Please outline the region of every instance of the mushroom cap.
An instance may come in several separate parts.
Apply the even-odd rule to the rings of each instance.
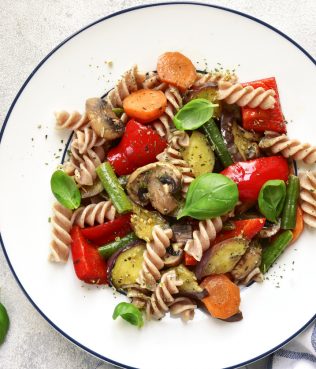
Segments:
[[[182,174],[175,166],[169,163],[161,162],[155,162],[139,168],[130,175],[127,186],[127,190],[129,195],[133,201],[142,206],[146,205],[150,202],[153,207],[163,214],[168,214],[175,210],[178,205],[177,201],[173,196],[181,187]]]
[[[108,140],[113,140],[122,136],[124,132],[125,127],[123,122],[119,119],[113,111],[109,104],[104,100],[100,98],[90,98],[86,100],[86,112],[92,128],[98,136],[102,137]]]

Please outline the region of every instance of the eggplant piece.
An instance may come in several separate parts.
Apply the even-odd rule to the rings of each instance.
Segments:
[[[217,83],[211,82],[209,82],[196,89],[189,90],[186,95],[184,99],[184,104],[185,104],[190,101],[195,99],[202,98],[207,100],[215,104],[218,104],[218,107],[216,107],[215,106],[213,115],[215,118],[219,118],[221,114],[221,109],[222,103],[217,99],[218,95],[218,92]]]
[[[191,135],[189,141],[189,146],[184,149],[182,153],[183,158],[190,166],[195,177],[207,173],[212,172],[214,168],[215,160],[215,156],[213,151],[207,140],[206,136],[200,132],[194,131]]]
[[[235,162],[243,161],[244,160],[238,149],[238,148],[235,143],[233,131],[233,125],[237,123],[235,121],[234,114],[231,112],[226,111],[228,110],[223,110],[221,117],[220,124],[222,137],[233,160]]]
[[[177,223],[173,225],[172,224],[171,228],[173,232],[173,236],[172,240],[177,243],[181,244],[185,244],[188,240],[192,239],[193,229],[192,230],[192,225],[184,223]]]
[[[159,225],[163,228],[169,227],[166,221],[158,212],[154,211],[150,211],[133,204],[133,214],[131,217],[131,224],[134,231],[137,236],[138,237],[148,242],[152,240],[152,230],[155,225]]]
[[[182,262],[184,253],[183,250],[183,244],[175,243],[171,244],[166,250],[166,254],[163,258],[165,268],[166,267],[173,267],[177,266]]]
[[[96,180],[94,184],[91,186],[82,186],[80,190],[82,199],[83,198],[87,198],[95,196],[103,192],[104,188],[100,180]]]
[[[249,160],[257,158],[261,156],[261,154],[258,143],[260,139],[260,135],[253,133],[249,131],[245,130],[234,121],[232,125],[232,131],[234,143],[238,150],[243,160]]]
[[[197,279],[194,273],[187,268],[182,264],[181,264],[176,267],[166,270],[166,272],[172,270],[176,272],[177,279],[181,280],[183,282],[182,285],[178,286],[179,294],[181,294],[181,296],[184,296],[196,299],[200,299],[206,296],[206,295],[203,288],[198,285]]]
[[[231,273],[233,277],[237,282],[242,280],[246,278],[249,273],[253,271],[256,267],[260,266],[261,262],[262,248],[258,240],[252,240],[246,252],[235,266]]]
[[[228,239],[216,244],[205,252],[201,260],[196,267],[196,276],[199,281],[204,277],[208,275],[215,274],[221,274],[226,273],[232,271],[235,266],[239,261],[246,251],[249,245],[249,241],[243,238],[236,237],[234,238]]]
[[[125,293],[124,288],[127,286],[135,284],[142,266],[143,262],[143,255],[146,247],[144,242],[138,240],[132,242],[124,248],[119,250],[111,256],[108,261],[107,276],[109,282],[111,286],[115,287],[119,291]]]

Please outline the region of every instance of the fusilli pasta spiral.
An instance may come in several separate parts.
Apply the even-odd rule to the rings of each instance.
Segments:
[[[184,250],[193,257],[197,260],[200,261],[202,257],[204,251],[205,251],[210,247],[210,243],[215,239],[217,234],[222,228],[223,223],[220,217],[217,217],[213,219],[208,219],[204,221],[199,221],[199,230],[195,230],[193,233],[193,240],[188,240],[185,246]]]
[[[147,302],[150,298],[150,291],[141,287],[137,284],[135,284],[127,287],[127,297],[131,298],[133,304],[140,309],[144,308],[145,307]]]
[[[177,297],[172,304],[171,304],[169,308],[171,315],[179,316],[185,321],[192,320],[194,317],[194,311],[197,307],[197,305],[190,299],[186,297]]]
[[[232,73],[228,71],[226,72],[215,72],[201,73],[197,73],[198,77],[194,83],[192,88],[198,88],[204,85],[204,84],[212,82],[217,83],[221,81],[226,81],[234,84],[235,83],[237,82],[238,78],[235,73]]]
[[[170,246],[170,240],[172,237],[172,230],[169,228],[164,230],[158,225],[154,225],[152,233],[153,240],[146,243],[146,249],[144,253],[144,259],[141,271],[137,280],[137,284],[138,282],[142,288],[146,288],[153,291],[156,286],[156,281],[160,279],[161,275],[160,271],[164,266],[163,256],[166,254],[166,248]]]
[[[96,204],[91,204],[84,207],[81,207],[75,210],[71,218],[71,225],[79,225],[79,227],[83,228],[87,225],[92,226],[96,224],[103,224],[107,220],[113,220],[115,216],[116,210],[111,201],[103,201]]]
[[[145,79],[145,75],[139,72],[136,64],[135,66],[123,74],[122,78],[118,82],[114,88],[107,95],[105,99],[109,104],[113,108],[123,108],[123,102],[124,98],[131,94],[132,92],[136,91],[141,88],[143,88],[143,83]],[[124,112],[121,118],[123,122],[127,122],[127,117]]]
[[[295,160],[301,160],[308,164],[312,164],[316,163],[316,147],[311,145],[307,143],[303,144],[297,140],[291,139],[285,135],[276,135],[275,132],[265,131],[265,137],[262,138],[259,144],[259,147],[264,150],[266,150],[273,155],[280,154],[287,158],[291,158]]]
[[[96,167],[100,165],[103,161],[105,157],[105,151],[102,146],[98,146],[93,149],[88,149],[86,153],[80,159],[81,161],[79,165],[79,168],[77,167],[74,172],[74,178],[76,182],[80,185],[92,185],[97,176],[96,171]]]
[[[160,90],[164,91],[167,87],[168,85],[165,83],[161,82],[156,72],[151,72],[146,75],[146,78],[143,83],[143,88],[148,89]]]
[[[304,213],[303,215],[303,219],[306,224],[316,229],[316,172],[306,172],[304,173],[300,173],[299,176],[301,189],[300,193],[301,207]]]
[[[275,92],[273,89],[265,90],[261,87],[255,89],[251,86],[244,86],[244,87],[240,84],[232,84],[231,82],[220,81],[218,84],[218,100],[225,100],[226,103],[231,104],[236,104],[242,107],[247,106],[251,108],[259,107],[262,109],[273,109],[275,102],[275,97],[274,99]]]
[[[97,146],[101,146],[105,143],[105,139],[100,137],[95,133],[93,129],[87,126],[82,129],[78,130],[75,130],[75,135],[72,141],[76,141],[76,146],[79,151],[79,154],[83,154],[87,152],[90,149]]]
[[[69,129],[73,130],[82,129],[90,123],[86,114],[81,115],[79,112],[75,111],[71,113],[71,114],[65,111],[61,111],[56,113],[55,112],[56,122],[56,128],[59,129]]]
[[[53,214],[51,219],[52,227],[52,237],[53,239],[50,245],[51,249],[51,252],[49,256],[49,260],[55,262],[67,262],[69,254],[69,249],[71,242],[70,230],[71,228],[71,221],[72,211],[66,208],[59,203],[55,202],[52,208]]]
[[[173,295],[178,293],[179,291],[177,287],[182,285],[182,281],[177,279],[175,271],[171,270],[163,275],[160,282],[157,286],[146,306],[146,315],[148,320],[152,318],[157,319],[161,319],[169,309],[169,307],[175,300]]]
[[[188,190],[189,186],[194,179],[194,175],[190,166],[183,158],[182,154],[180,150],[188,146],[189,144],[189,138],[188,134],[183,131],[173,131],[169,139],[169,143],[167,148],[163,152],[157,156],[157,160],[169,162],[178,168],[182,174],[182,184],[183,182],[182,191],[183,195],[185,196]]]
[[[179,91],[176,87],[170,86],[166,89],[165,94],[167,101],[167,106],[165,111],[163,115],[159,119],[159,121],[153,124],[159,135],[168,139],[170,135],[172,129],[174,128],[173,119],[176,113],[182,106],[182,99],[181,95]]]

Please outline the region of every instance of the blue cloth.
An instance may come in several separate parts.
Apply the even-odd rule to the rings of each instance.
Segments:
[[[316,322],[314,321],[306,330],[288,344],[274,353],[274,354],[269,357],[267,364],[267,369],[316,369]]]

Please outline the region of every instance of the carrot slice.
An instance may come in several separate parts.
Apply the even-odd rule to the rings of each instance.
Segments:
[[[297,207],[296,218],[296,223],[295,227],[292,232],[293,233],[293,237],[291,243],[291,244],[295,242],[298,239],[302,232],[304,228],[303,213],[303,212],[300,206]]]
[[[181,90],[184,91],[191,87],[195,81],[197,77],[196,69],[190,59],[178,52],[166,52],[159,57],[157,67],[157,72],[160,80],[164,82],[175,86]]]
[[[238,313],[239,312],[240,298],[240,291],[237,285],[236,285],[224,274],[220,274],[216,275],[212,275],[204,279],[201,285],[201,287],[205,288],[210,295],[202,299],[202,301],[205,305],[210,314],[215,318],[226,319]]]
[[[148,89],[142,89],[132,93],[126,97],[123,101],[123,107],[125,112],[128,116],[137,120],[142,123],[148,123],[160,117],[164,112],[166,108],[167,104],[167,100],[165,94],[161,91],[154,90]]]

